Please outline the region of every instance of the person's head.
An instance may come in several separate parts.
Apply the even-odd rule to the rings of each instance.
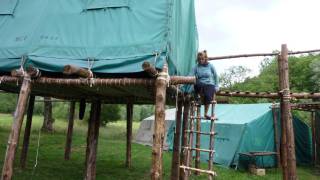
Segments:
[[[203,51],[198,53],[197,58],[197,60],[198,64],[202,64],[203,65],[208,63],[208,59],[207,52],[206,50]]]

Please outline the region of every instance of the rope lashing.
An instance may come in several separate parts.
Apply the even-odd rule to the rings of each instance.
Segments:
[[[89,84],[91,88],[95,83],[95,80],[93,76],[93,72],[91,70],[93,66],[94,62],[94,59],[87,58],[89,59],[87,59],[88,61],[88,69],[89,75],[88,80],[89,78]]]

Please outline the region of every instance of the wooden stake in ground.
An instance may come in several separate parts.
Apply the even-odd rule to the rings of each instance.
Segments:
[[[201,132],[201,106],[200,104],[196,106],[197,110],[197,114],[196,125],[196,130],[197,132]],[[196,150],[195,164],[195,168],[198,169],[200,169],[200,151],[198,150]],[[196,133],[196,149],[200,149],[201,138],[201,134],[200,133]],[[195,171],[194,174],[196,175],[200,175],[200,172],[199,171]]]
[[[167,80],[168,76],[167,71],[167,66],[165,63],[163,70],[159,75],[156,80],[155,84],[156,88],[156,96],[155,105],[156,103],[155,112],[154,134],[153,137],[152,158],[151,180],[161,180],[162,178],[162,171],[163,173],[162,164],[162,160],[163,144],[165,132],[165,114],[166,94]]]
[[[95,180],[96,176],[96,159],[98,140],[100,121],[101,105],[101,101],[93,101],[91,106],[90,117],[88,127],[87,143],[86,156],[86,173],[85,180]]]
[[[70,102],[69,113],[68,124],[68,128],[66,140],[65,150],[65,154],[64,158],[65,160],[69,160],[70,158],[71,147],[72,141],[73,128],[74,122],[75,104],[75,101],[71,101],[73,102]]]
[[[23,143],[21,152],[20,161],[20,166],[23,170],[25,168],[27,156],[29,144],[30,135],[32,123],[33,110],[34,108],[35,96],[30,96],[29,101],[28,109],[27,112],[27,116],[25,128],[24,135]]]
[[[20,132],[24,116],[24,114],[31,89],[31,80],[29,75],[25,74],[21,88],[17,105],[14,115],[14,123],[13,121],[11,132],[9,136],[8,142],[5,159],[4,160],[3,168],[1,178],[3,180],[11,180],[13,171],[13,166],[16,150],[16,148],[18,144]]]
[[[293,127],[292,120],[290,102],[291,97],[290,96],[289,76],[288,57],[288,50],[286,45],[284,44],[281,49],[281,53],[278,64],[279,72],[280,89],[281,95],[281,110],[282,132],[282,140],[285,141],[281,144],[284,151],[283,155],[283,179],[287,180],[288,179],[293,180],[297,179],[296,172],[296,164],[295,147]]]
[[[273,119],[274,131],[274,136],[275,148],[277,160],[277,166],[278,168],[281,167],[281,163],[280,150],[278,134],[279,134],[278,131],[278,112],[274,103],[272,106]]]
[[[131,152],[132,136],[132,129],[133,113],[133,105],[132,103],[128,103],[127,106],[127,136],[126,153],[126,167],[129,168],[131,167]]]
[[[173,151],[172,159],[171,174],[171,180],[175,180],[179,179],[180,160],[180,153],[181,127],[182,108],[183,101],[178,101],[176,115],[176,124],[174,136]],[[178,97],[178,94],[177,95]]]
[[[186,132],[186,131],[188,127],[189,114],[190,108],[190,99],[191,98],[187,97],[184,102],[183,115],[182,133],[183,136],[181,144],[181,150],[180,161],[181,159],[180,165],[186,165],[187,159],[187,150],[186,150],[183,148],[187,145],[188,135]],[[180,180],[184,180],[184,179],[186,176],[186,171],[180,169]]]

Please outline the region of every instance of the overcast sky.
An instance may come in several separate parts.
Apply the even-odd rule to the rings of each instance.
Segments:
[[[301,50],[320,49],[320,0],[196,0],[196,8],[197,24],[199,35],[199,50],[207,49],[209,56],[215,56],[239,54],[258,53],[268,53],[274,50],[280,50],[281,44],[286,43],[289,49],[293,51]],[[254,74],[257,74],[260,61],[263,57],[259,58],[246,58],[231,60],[214,61],[213,63],[220,74],[225,69],[232,65],[243,65],[253,70]]]

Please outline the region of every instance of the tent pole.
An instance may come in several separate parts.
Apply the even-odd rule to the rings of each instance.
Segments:
[[[165,132],[165,115],[166,93],[168,70],[167,64],[165,62],[165,64],[162,71],[157,78],[155,82],[156,89],[155,110],[155,115],[154,132],[153,139],[152,156],[152,160],[151,179],[154,180],[161,180],[162,178],[162,158],[163,144]]]
[[[171,172],[171,180],[175,180],[179,179],[180,160],[180,155],[179,150],[180,152],[181,128],[182,109],[183,102],[182,101],[178,101],[176,113],[176,123],[174,136],[173,151],[172,161]],[[178,97],[178,94],[177,95]]]
[[[13,170],[13,165],[15,157],[16,149],[18,144],[20,132],[24,116],[24,114],[29,96],[30,96],[31,88],[31,79],[29,75],[26,72],[23,78],[23,81],[20,92],[18,101],[14,115],[14,120],[12,126],[11,132],[9,136],[7,147],[6,154],[4,161],[2,173],[1,178],[3,180],[9,180],[12,178]]]
[[[276,158],[277,164],[278,169],[280,166],[281,168],[281,164],[280,149],[279,145],[278,130],[278,115],[276,110],[276,106],[274,103],[272,106],[273,119],[274,131],[274,136],[275,148],[277,155],[276,153],[277,160]]]
[[[68,127],[66,140],[65,151],[64,159],[67,160],[71,159],[70,158],[71,147],[72,141],[73,130],[74,122],[75,104],[75,101],[71,101],[70,104],[69,110]]]
[[[127,104],[127,136],[126,153],[126,167],[129,168],[131,167],[131,152],[132,136],[132,129],[133,113],[133,105],[131,102]]]
[[[287,45],[283,44],[281,48],[281,53],[278,59],[279,77],[280,82],[281,104],[281,110],[282,132],[282,136],[283,140],[282,147],[284,151],[283,158],[283,179],[287,180],[288,179],[293,180],[297,179],[296,172],[296,164],[295,147],[293,127],[290,103],[291,96],[290,95],[289,76],[288,53]]]
[[[86,155],[86,173],[85,180],[95,180],[96,176],[96,159],[98,140],[100,122],[101,104],[101,102],[97,100],[96,100],[92,102],[91,107],[89,123],[88,128],[87,144]]]
[[[23,143],[20,158],[20,166],[23,170],[25,168],[27,156],[29,144],[30,135],[32,123],[32,118],[34,106],[35,100],[35,96],[31,95],[29,99],[29,103],[27,111],[27,116],[25,128],[24,135]]]

